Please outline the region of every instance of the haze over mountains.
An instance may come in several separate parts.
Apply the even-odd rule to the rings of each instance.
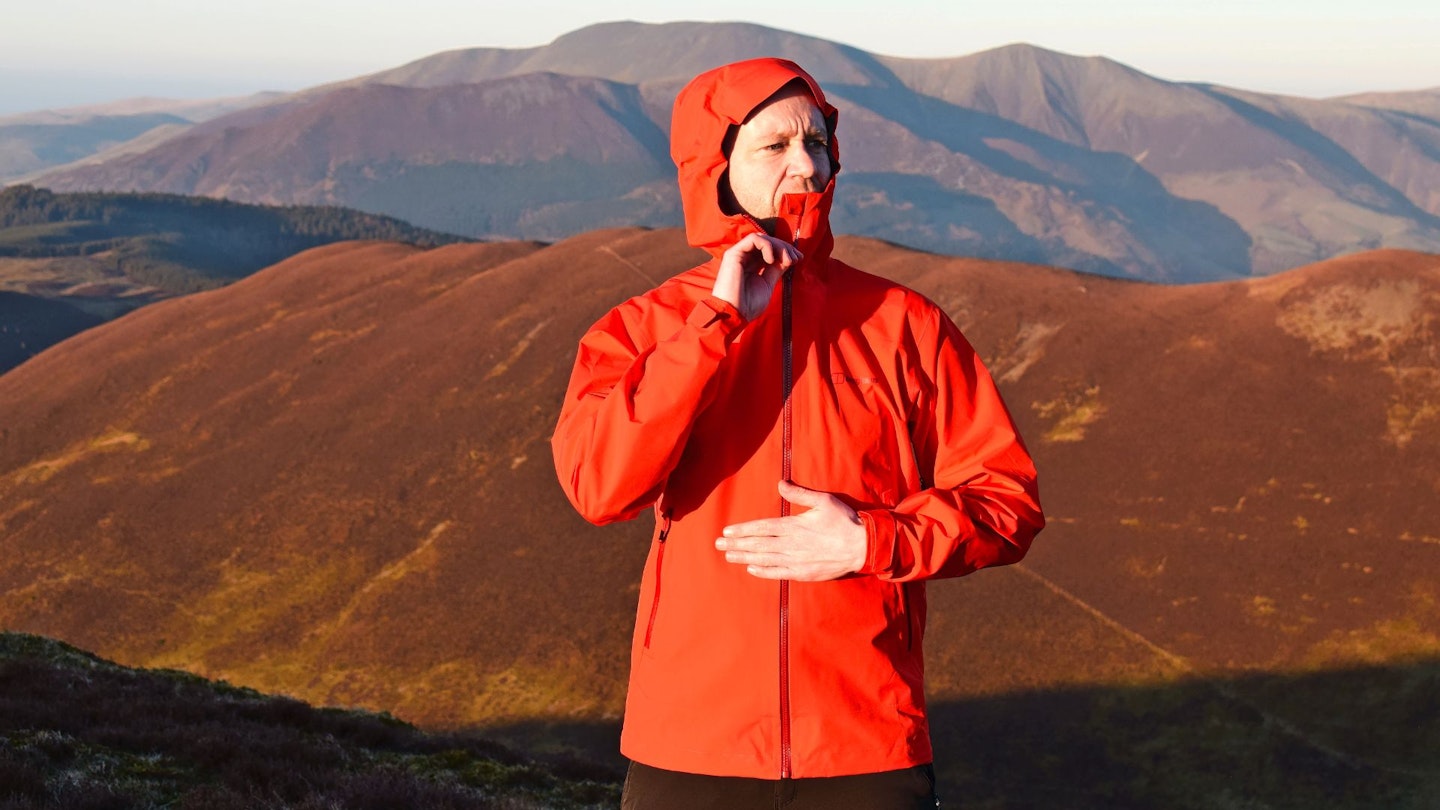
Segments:
[[[419,248],[363,241],[320,247],[221,289],[158,303],[69,339],[0,378],[0,626],[62,638],[128,664],[180,667],[317,702],[366,705],[439,727],[530,720],[613,722],[620,710],[638,574],[649,534],[646,520],[597,530],[574,515],[555,482],[548,444],[578,335],[610,305],[695,262],[678,230],[592,232],[551,246],[520,242]],[[983,352],[1037,457],[1050,524],[1025,564],[934,586],[927,675],[935,702],[1260,671],[1314,675],[1360,664],[1396,666],[1394,699],[1433,694],[1433,671],[1400,665],[1440,657],[1440,366],[1435,360],[1440,309],[1440,257],[1397,251],[1368,253],[1255,280],[1177,287],[1127,283],[1051,269],[927,255],[864,239],[841,238],[836,255],[909,284],[942,304]],[[1242,712],[1297,726],[1312,756],[1435,770],[1432,747],[1401,747],[1348,688],[1242,691]],[[964,740],[963,720],[937,733]],[[1440,735],[1418,718],[1417,735]]]
[[[37,182],[56,189],[154,190],[271,203],[339,204],[395,216],[425,227],[470,235],[552,240],[599,227],[680,223],[666,141],[670,102],[684,80],[716,64],[757,55],[790,56],[813,72],[840,105],[843,170],[835,214],[836,228],[936,252],[1023,260],[1151,280],[1198,281],[1259,275],[1376,246],[1440,250],[1440,90],[1309,100],[1159,80],[1105,58],[1069,56],[1022,44],[951,59],[915,60],[876,55],[816,38],[740,23],[610,23],[581,29],[540,48],[480,48],[442,53],[398,68],[302,92],[210,120],[146,149],[44,174]]]
[[[189,128],[194,123],[223,115],[245,107],[273,100],[280,93],[259,93],[244,97],[197,101],[139,98],[104,104],[0,116],[0,182],[20,182],[48,169],[69,164],[101,161],[120,155],[141,152]]]

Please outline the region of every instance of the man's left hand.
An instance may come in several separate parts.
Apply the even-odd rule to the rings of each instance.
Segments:
[[[866,532],[855,511],[834,495],[782,481],[778,484],[780,495],[790,503],[808,508],[803,514],[752,521],[726,526],[714,546],[724,553],[727,562],[744,565],[748,573],[759,578],[804,581],[822,581],[835,579],[857,571],[864,565],[867,552]]]

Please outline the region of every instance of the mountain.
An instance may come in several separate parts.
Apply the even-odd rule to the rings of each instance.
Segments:
[[[225,115],[243,108],[272,101],[282,93],[258,93],[250,96],[205,100],[181,100],[138,98],[98,105],[42,111],[0,117],[0,183],[23,181],[41,172],[63,166],[80,165],[149,149],[165,139],[186,130],[194,123]]]
[[[1408,113],[1431,119],[1440,118],[1440,86],[1425,90],[1402,92],[1376,93],[1364,93],[1341,97],[1337,100],[1357,105],[1384,110],[1390,110]]]
[[[813,72],[841,108],[842,171],[834,216],[837,229],[934,252],[1043,263],[1117,276],[1180,282],[1259,276],[1342,254],[1381,247],[1440,251],[1440,120],[1432,92],[1310,101],[1159,79],[1105,58],[1072,56],[1021,44],[949,59],[902,59],[749,23],[624,23],[585,27],[537,48],[450,51],[211,120],[153,148],[43,175],[39,183],[58,190],[145,190],[223,196],[251,202],[347,205],[473,236],[553,240],[598,227],[677,225],[681,219],[665,142],[673,96],[689,77],[720,63],[764,54],[791,57]]]
[[[1391,246],[1433,250],[1440,202],[1432,190],[1440,189],[1435,147],[1440,144],[1440,117],[1405,119],[1346,103],[1275,96],[1204,85],[1164,82],[1104,58],[1077,58],[1020,44],[954,60],[886,60],[911,87],[961,107],[995,115],[1069,144],[1103,154],[1124,155],[1160,181],[1172,196],[1207,203],[1247,231],[1252,272],[1264,274],[1363,248]]]
[[[427,227],[469,234],[528,230],[551,236],[572,232],[582,223],[618,224],[673,219],[679,201],[671,180],[666,135],[647,117],[635,87],[551,74],[529,74],[492,82],[418,89],[376,84],[335,90],[310,103],[278,105],[252,111],[252,126],[234,128],[221,118],[166,143],[164,151],[175,159],[152,164],[143,154],[120,160],[133,181],[121,185],[180,194],[197,194],[266,203],[334,204],[341,199],[362,210],[383,211]]]
[[[537,72],[590,76],[627,84],[672,83],[671,100],[681,85],[700,72],[725,63],[753,57],[780,55],[799,61],[822,83],[853,85],[892,85],[893,79],[874,57],[856,48],[805,35],[748,23],[677,22],[658,24],[613,22],[592,25],[561,36],[545,47],[522,49],[477,48],[446,52],[415,61],[395,69],[377,72],[351,81],[422,87],[467,83]]]
[[[177,195],[100,193],[59,194],[23,185],[0,189],[0,374],[53,344],[90,326],[165,297],[214,288],[313,246],[351,239],[401,240],[427,246],[465,241],[460,237],[416,228],[396,219],[332,207],[266,207]]]
[[[649,520],[596,529],[576,517],[556,484],[548,444],[579,335],[613,304],[696,262],[678,229],[595,231],[551,245],[513,241],[422,249],[388,242],[341,243],[313,249],[223,288],[155,304],[65,341],[0,378],[0,626],[57,637],[130,665],[176,667],[319,703],[368,706],[435,727],[614,724],[622,708],[629,638]],[[1139,806],[1200,807],[1157,799],[1198,780],[1215,791],[1231,771],[1151,762],[1244,762],[1253,740],[1285,741],[1284,763],[1255,776],[1267,806],[1304,807],[1363,783],[1412,792],[1440,780],[1434,701],[1440,668],[1440,531],[1433,505],[1440,474],[1439,256],[1399,251],[1368,252],[1258,279],[1194,286],[1157,286],[1026,265],[937,256],[847,236],[836,255],[917,288],[945,308],[982,352],[1036,456],[1050,524],[1024,563],[932,586],[927,674],[941,748],[968,752],[950,786],[985,784],[987,761],[1016,759],[1064,718],[1066,741],[1104,714],[1106,785],[1152,797]],[[1019,784],[1065,785],[1079,765],[1066,753],[1052,771],[1001,769]],[[1010,758],[987,752],[966,729],[983,728],[1008,739]],[[1156,747],[1161,736],[1179,746],[1217,745],[1223,755]],[[1200,743],[1192,731],[1212,721],[1230,730]],[[1152,770],[1172,781],[1139,785]]]
[[[0,632],[0,795],[8,808],[128,808],[389,807],[517,810],[614,806],[620,791],[614,773],[570,758],[535,762],[491,741],[471,735],[429,735],[386,715],[314,709],[290,698],[266,695],[174,671],[146,671],[122,667],[60,642],[21,634]]]

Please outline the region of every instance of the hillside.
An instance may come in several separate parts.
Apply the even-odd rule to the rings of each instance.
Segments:
[[[0,289],[0,373],[16,366],[48,347],[84,330],[103,322],[102,318],[85,312],[64,302]]]
[[[270,696],[174,671],[127,669],[61,643],[34,636],[0,632],[0,797],[6,808],[108,808],[118,810],[164,807],[204,810],[251,808],[406,807],[462,810],[605,807],[618,802],[617,773],[573,759],[536,762],[475,735],[429,735],[386,715],[312,708],[292,699]]]
[[[1172,282],[1196,282],[1265,275],[1336,256],[1381,247],[1440,252],[1440,118],[1433,114],[1433,92],[1312,101],[1159,79],[1103,57],[1079,57],[1022,44],[946,59],[901,59],[750,23],[616,23],[587,26],[534,49],[474,48],[441,53],[389,70],[305,91],[201,123],[155,147],[47,173],[37,183],[59,190],[132,190],[220,196],[258,203],[343,205],[399,217],[425,227],[483,237],[554,240],[601,227],[679,225],[679,206],[664,142],[672,101],[683,81],[719,63],[763,55],[792,57],[815,74],[841,110],[842,171],[834,215],[837,230],[939,253],[1041,263],[1109,275]]]
[[[59,194],[23,185],[0,189],[0,374],[47,347],[94,324],[163,298],[221,286],[308,248],[343,240],[366,239],[398,240],[428,246],[465,241],[460,237],[417,228],[395,219],[338,208],[252,206],[220,200],[153,194]]]
[[[579,334],[612,304],[695,262],[679,231],[599,230],[549,246],[516,242],[421,248],[378,242],[319,247],[224,288],[157,304],[69,340],[0,378],[0,626],[59,637],[131,665],[178,667],[319,703],[369,706],[432,726],[614,723],[621,709],[636,586],[650,528],[645,520],[598,530],[577,518],[556,485],[547,447]],[[927,674],[933,702],[954,708],[937,732],[942,748],[972,746],[964,731],[977,711],[1002,737],[1013,718],[986,713],[998,706],[1027,706],[1039,718],[1053,697],[1068,713],[1158,712],[1179,746],[1185,728],[1224,707],[1237,739],[1254,737],[1257,722],[1333,766],[1336,790],[1362,764],[1391,762],[1433,785],[1438,763],[1381,720],[1435,695],[1433,660],[1440,656],[1440,525],[1432,504],[1440,481],[1440,368],[1435,358],[1440,307],[1440,257],[1396,251],[1362,254],[1254,281],[1166,288],[1045,268],[921,254],[870,240],[840,239],[836,255],[909,284],[941,303],[983,353],[1036,455],[1050,524],[1024,564],[933,586]],[[1402,734],[1434,740],[1436,712],[1416,712]],[[1348,671],[1370,667],[1377,690],[1358,701]],[[1118,749],[1105,761],[1123,771],[1137,754]]]

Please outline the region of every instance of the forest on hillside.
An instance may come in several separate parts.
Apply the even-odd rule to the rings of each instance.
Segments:
[[[155,193],[56,193],[24,184],[0,189],[0,258],[38,259],[105,256],[121,276],[177,295],[217,287],[310,248],[347,239],[401,241],[425,247],[468,241],[465,237],[419,228],[394,218],[333,206],[266,206],[237,203],[228,200]]]

